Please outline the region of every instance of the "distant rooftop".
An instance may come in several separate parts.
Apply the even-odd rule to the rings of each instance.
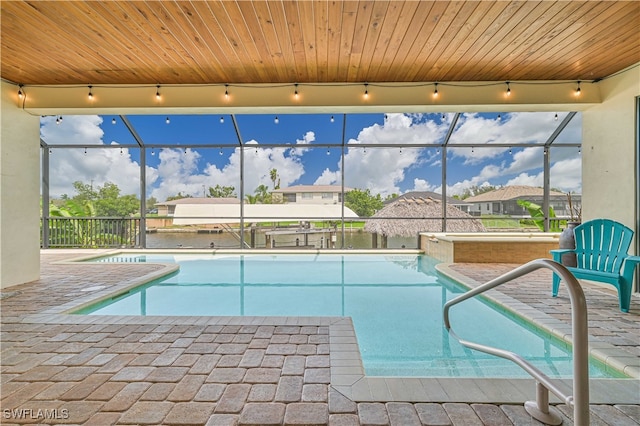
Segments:
[[[543,188],[520,185],[512,185],[508,186],[505,186],[489,192],[466,198],[465,201],[470,203],[481,202],[503,201],[523,198],[524,197],[543,197],[544,193]],[[561,192],[550,190],[550,196],[566,197],[566,194]]]

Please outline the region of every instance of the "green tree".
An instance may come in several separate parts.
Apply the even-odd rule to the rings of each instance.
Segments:
[[[380,194],[372,195],[369,189],[363,190],[355,189],[345,193],[345,206],[354,211],[358,216],[363,217],[372,216],[377,211],[381,209],[384,205],[383,201]]]
[[[121,189],[118,186],[107,181],[102,187],[98,187],[98,196],[95,201],[97,216],[115,217],[122,217],[129,216],[139,211],[140,205],[139,199],[133,194],[120,196]]]
[[[167,197],[166,200],[166,201],[170,201],[175,200],[187,198],[192,198],[192,196],[188,194],[182,194],[182,192],[180,192],[176,195]]]
[[[277,169],[274,168],[270,170],[270,178],[273,184],[273,189],[276,190],[280,188],[280,179],[278,174]]]
[[[95,207],[91,201],[82,201],[69,199],[61,206],[50,203],[49,211],[51,217],[96,217],[96,211]]]
[[[245,196],[245,200],[247,204],[257,204],[258,200],[258,196],[256,195],[252,195],[248,194]]]
[[[208,198],[220,198],[233,197],[237,197],[234,186],[222,186],[218,184],[214,187],[209,187],[209,193]]]
[[[542,206],[526,200],[517,200],[517,204],[527,209],[533,221],[540,230],[544,232],[544,215]],[[550,221],[550,232],[561,232],[560,223],[557,221]],[[554,209],[551,207],[549,207],[549,217],[554,218],[556,217]]]
[[[255,189],[254,193],[256,194],[258,202],[264,204],[270,204],[271,202],[271,195],[268,191],[268,187],[266,185],[262,184]]]
[[[479,185],[474,185],[470,187],[464,190],[464,191],[460,196],[459,198],[463,200],[470,197],[478,195],[495,190],[496,188],[495,186],[489,185],[477,186]]]
[[[89,202],[95,207],[95,216],[114,217],[112,216],[122,217],[129,216],[139,211],[140,207],[140,202],[136,195],[120,195],[121,190],[115,183],[107,182],[102,186],[96,186],[77,181],[72,184],[77,194],[70,198],[65,194],[62,199],[66,201],[72,201],[75,206],[84,205]]]
[[[95,201],[98,197],[98,191],[93,189],[93,183],[89,184],[85,184],[80,181],[76,181],[72,183],[76,193],[73,197],[69,197],[66,193],[61,196],[62,200],[68,200],[72,199],[80,203],[88,201]]]
[[[149,209],[154,209],[158,201],[154,196],[150,197],[146,200],[146,208]]]

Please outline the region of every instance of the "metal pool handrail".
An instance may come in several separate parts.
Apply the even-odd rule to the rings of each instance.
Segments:
[[[589,425],[589,384],[588,361],[588,328],[586,302],[584,293],[578,281],[563,265],[548,259],[538,259],[529,262],[449,301],[444,306],[443,312],[444,318],[444,324],[448,332],[464,346],[473,349],[493,355],[511,360],[521,367],[536,380],[536,401],[526,401],[525,406],[526,411],[539,421],[552,425],[558,425],[562,424],[562,418],[557,409],[549,406],[549,390],[574,409],[574,425]],[[543,372],[516,353],[464,340],[459,337],[451,328],[449,317],[449,310],[452,306],[531,272],[541,268],[547,268],[558,274],[568,287],[571,305],[571,310],[573,345],[573,396],[567,395]]]

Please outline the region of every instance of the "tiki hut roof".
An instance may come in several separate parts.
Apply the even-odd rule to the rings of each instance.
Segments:
[[[428,191],[410,191],[392,199],[384,201],[384,204],[391,204],[391,203],[401,199],[424,198],[432,198],[435,200],[442,200],[442,194],[434,192]],[[446,197],[447,204],[463,206],[470,205],[472,204],[463,200],[451,197]]]
[[[409,237],[414,236],[421,232],[442,232],[442,201],[431,197],[402,197],[380,209],[371,219],[366,221],[364,230],[371,233],[376,233],[388,236],[398,236]],[[451,205],[447,204],[447,232],[484,232],[485,229],[481,221]],[[407,218],[407,220],[392,218]]]

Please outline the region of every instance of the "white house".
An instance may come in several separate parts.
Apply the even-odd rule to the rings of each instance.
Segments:
[[[279,203],[316,204],[338,204],[342,202],[342,186],[338,185],[298,185],[279,189],[272,191],[272,198],[274,203]],[[344,193],[351,191],[353,188],[344,187]]]

